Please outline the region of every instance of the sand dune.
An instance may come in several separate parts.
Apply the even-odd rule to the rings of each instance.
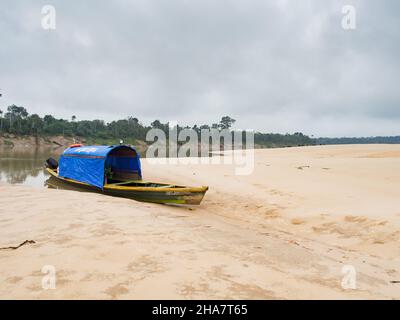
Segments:
[[[0,298],[40,299],[45,298],[78,299],[88,298],[113,299],[212,299],[328,299],[332,298],[347,299],[400,299],[400,197],[400,145],[350,145],[256,150],[254,174],[247,176],[235,176],[233,165],[151,165],[144,160],[143,169],[146,179],[198,185],[209,185],[210,189],[200,207],[187,208],[156,205],[92,194],[4,185],[0,185],[0,247],[16,246],[26,240],[36,241],[14,249],[0,250]],[[56,268],[56,290],[44,290],[41,283],[44,275],[41,271],[46,264]],[[344,276],[341,269],[346,265],[352,265],[356,271],[357,289],[344,289],[341,284]]]

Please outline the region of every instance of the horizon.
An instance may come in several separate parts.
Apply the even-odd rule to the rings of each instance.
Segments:
[[[59,117],[53,114],[48,114],[30,113],[28,109],[23,106],[17,106],[20,107],[24,107],[27,111],[29,115],[36,114],[43,119],[44,116],[49,115],[53,116],[56,120],[62,120],[71,122],[88,121],[103,121],[107,125],[114,121],[126,120],[130,117],[137,118],[140,124],[145,127],[151,127],[151,122],[158,120],[163,124],[176,123],[176,121],[176,120],[165,121],[165,122],[159,119],[152,119],[149,123],[145,123],[138,117],[133,115],[129,116],[129,115],[122,118],[109,120],[109,121],[102,119],[98,118],[88,119],[79,119],[75,114],[68,118]],[[352,139],[375,138],[385,138],[400,137],[400,134],[394,135],[390,135],[352,136],[318,136],[310,134],[306,134],[300,131],[284,132],[275,132],[264,130],[257,131],[256,129],[255,133],[268,134],[278,134],[283,135],[287,134],[292,135],[297,132],[300,132],[313,139]],[[208,125],[210,126],[214,123],[218,123],[223,116],[221,115],[218,119],[214,120],[209,123],[192,123],[194,124],[177,123],[179,126],[183,128],[187,126],[191,128],[195,125],[199,126],[204,125]],[[247,130],[249,129],[238,128],[234,123],[231,129],[242,130]],[[7,107],[4,111],[0,107],[0,111],[3,111],[3,117],[7,111]],[[77,117],[72,121],[72,116]],[[239,119],[234,119],[236,123]]]

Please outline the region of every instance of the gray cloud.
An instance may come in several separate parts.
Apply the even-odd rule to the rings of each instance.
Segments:
[[[400,35],[399,2],[366,0],[320,1],[316,0],[236,1],[141,0],[137,1],[45,1],[16,1],[5,1],[0,16],[0,87],[4,95],[0,101],[0,109],[11,103],[26,106],[30,112],[68,117],[74,114],[80,119],[102,118],[109,120],[134,115],[146,123],[157,118],[163,121],[174,120],[183,123],[210,123],[227,114],[238,119],[237,127],[264,131],[289,132],[300,131],[318,136],[400,134],[398,126],[400,118],[399,67]],[[48,32],[40,28],[41,9],[44,4],[53,4],[57,11],[57,30]],[[357,12],[357,29],[352,31],[341,29],[342,7],[345,3],[355,5]]]

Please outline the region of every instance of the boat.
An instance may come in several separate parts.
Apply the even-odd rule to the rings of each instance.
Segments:
[[[134,147],[128,145],[106,146],[92,146],[72,145],[63,152],[58,161],[50,157],[46,162],[46,170],[51,175],[46,183],[48,187],[100,193],[111,196],[127,198],[139,201],[166,204],[193,205],[199,205],[208,189],[208,186],[192,187],[166,183],[147,182],[142,179],[140,156]]]

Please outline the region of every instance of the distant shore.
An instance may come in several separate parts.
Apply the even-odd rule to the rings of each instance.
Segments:
[[[145,180],[167,181],[192,185],[209,185],[210,189],[199,207],[175,207],[151,204],[87,193],[0,184],[0,257],[2,266],[0,270],[0,298],[45,299],[275,299],[400,299],[400,290],[396,281],[400,280],[398,245],[400,238],[400,145],[349,145],[255,150],[255,170],[250,176],[236,176],[232,165],[171,164],[157,165],[142,161]],[[43,290],[43,266],[54,266],[56,273],[56,289]],[[356,272],[356,288],[346,288],[346,272],[351,268]]]
[[[59,135],[47,136],[22,136],[4,133],[6,134],[0,135],[0,151],[13,151],[22,152],[26,151],[29,152],[36,149],[43,150],[50,150],[54,153],[61,153],[69,146],[76,143],[80,143],[86,145],[110,145],[118,143],[120,141],[111,140],[107,141],[99,140],[89,140],[83,137],[71,137]],[[133,146],[138,150],[142,157],[144,157],[145,153],[149,146],[145,141],[135,140]],[[285,147],[277,145],[275,146],[270,146],[255,144],[254,149],[274,148]]]
[[[82,138],[76,138],[60,136],[41,136],[37,137],[33,136],[19,136],[12,134],[4,134],[0,136],[0,147],[12,149],[11,148],[19,149],[36,147],[41,148],[56,148],[70,145],[73,143],[82,143],[86,140]]]
[[[0,136],[0,150],[7,151],[30,151],[34,149],[49,149],[56,153],[58,152],[60,153],[66,148],[72,144],[79,143],[85,144],[89,142],[89,143],[94,144],[102,144],[102,141],[89,141],[83,137],[72,137],[56,135],[50,136],[20,136],[12,134],[4,134]],[[136,141],[137,148],[140,152],[144,152],[148,147],[146,143],[142,141]],[[118,143],[115,140],[114,143]]]

